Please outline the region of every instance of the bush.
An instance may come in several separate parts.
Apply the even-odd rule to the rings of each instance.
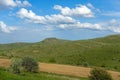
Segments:
[[[90,65],[86,62],[84,62],[83,65],[84,67],[88,67]]]
[[[95,68],[90,72],[91,76],[89,76],[89,80],[113,80],[111,76],[108,72],[103,69],[99,68]]]
[[[30,72],[38,72],[38,63],[33,59],[29,57],[24,57],[22,60],[21,66],[22,66],[25,71]]]
[[[49,62],[54,63],[56,62],[55,58],[51,58],[49,61]]]
[[[11,62],[10,69],[13,73],[18,74],[20,74],[20,72],[21,60],[16,58],[13,58]]]

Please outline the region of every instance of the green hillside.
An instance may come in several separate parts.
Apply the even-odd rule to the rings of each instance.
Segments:
[[[59,39],[53,38],[49,38],[44,40],[40,42],[34,43],[22,43],[4,44],[5,45],[1,44],[0,47],[0,55],[3,56],[7,56],[11,58],[12,57],[20,57],[29,56],[34,58],[39,61],[44,62],[52,63],[67,64],[81,66],[86,66],[86,65],[91,67],[96,66],[105,67],[103,68],[110,69],[120,71],[120,35],[113,35],[109,36],[100,38],[86,40],[82,40],[72,41]]]

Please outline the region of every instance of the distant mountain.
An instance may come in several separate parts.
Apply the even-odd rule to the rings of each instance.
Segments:
[[[70,40],[66,40],[54,38],[47,38],[44,40],[40,42],[43,43],[52,44],[59,43],[63,43],[68,41]]]
[[[1,44],[0,47],[0,55],[3,56],[7,56],[11,58],[14,57],[20,57],[29,56],[34,58],[39,61],[43,62],[65,64],[75,65],[82,66],[96,66],[103,67],[109,69],[120,71],[120,35],[111,35],[109,36],[100,38],[85,40],[81,40],[73,41],[60,39],[54,38],[48,38],[40,42],[34,43],[21,43],[5,44]]]

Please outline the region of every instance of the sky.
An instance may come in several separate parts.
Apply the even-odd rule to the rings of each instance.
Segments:
[[[120,4],[120,0],[72,0],[0,0],[0,44],[6,43],[23,42],[37,42],[45,39],[46,38],[54,37],[62,39],[73,40],[77,40],[90,39],[115,34],[120,34],[120,7],[119,9]]]

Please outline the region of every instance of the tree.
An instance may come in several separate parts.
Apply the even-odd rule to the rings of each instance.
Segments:
[[[24,57],[22,60],[21,66],[22,66],[25,71],[30,72],[38,72],[38,63],[33,59],[29,57]]]
[[[20,72],[21,60],[16,58],[13,58],[11,61],[10,69],[13,73],[18,74],[20,74]]]
[[[90,72],[91,76],[89,76],[89,80],[113,80],[111,76],[106,70],[99,68],[95,68]]]

